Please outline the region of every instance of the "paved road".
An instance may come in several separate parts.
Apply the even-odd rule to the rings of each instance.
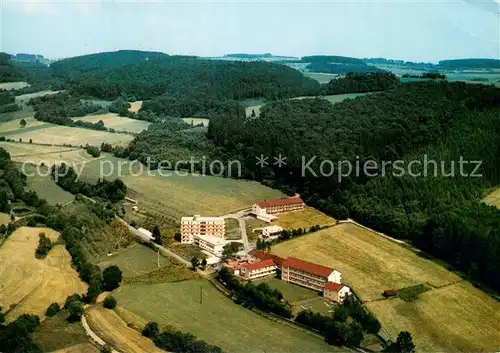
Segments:
[[[153,242],[151,242],[149,238],[145,235],[140,232],[135,228],[133,227],[120,217],[117,216],[115,217],[125,225],[129,227],[129,229],[135,236],[144,241],[149,242],[159,249],[161,253],[176,259],[190,268],[192,267],[191,262],[183,258],[179,255],[164,247]]]

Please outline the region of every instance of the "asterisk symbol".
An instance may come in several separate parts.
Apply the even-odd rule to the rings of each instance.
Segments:
[[[287,157],[284,156],[283,157],[281,153],[277,156],[279,157],[273,157],[275,160],[276,161],[272,164],[277,165],[281,168],[282,166],[286,165],[285,159],[286,161]]]
[[[267,161],[269,157],[264,157],[263,153],[262,155],[261,153],[260,157],[256,157],[257,161],[256,165],[260,166],[262,168],[268,165],[269,163]]]

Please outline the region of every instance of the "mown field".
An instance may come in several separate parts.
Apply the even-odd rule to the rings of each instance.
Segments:
[[[168,325],[185,332],[190,332],[200,339],[219,346],[227,352],[248,352],[250,346],[252,352],[318,352],[343,351],[340,347],[329,346],[319,338],[284,325],[273,322],[234,303],[223,295],[206,280],[187,281],[149,285],[122,286],[116,293],[119,305],[148,320],[155,320],[162,326]],[[200,304],[200,295],[203,299]]]
[[[0,134],[4,136],[8,133],[19,132],[23,132],[24,130],[29,131],[33,130],[33,128],[40,128],[43,126],[47,127],[55,125],[44,122],[36,120],[32,117],[24,118],[25,122],[26,120],[26,125],[23,129],[20,124],[21,119],[11,120],[13,121],[4,122],[0,124]]]
[[[22,139],[22,141],[27,142],[31,139],[33,143],[62,145],[81,146],[88,144],[96,146],[100,146],[104,141],[113,145],[127,145],[133,138],[133,136],[128,134],[113,133],[102,131],[64,126],[50,126],[46,128],[42,125],[42,127],[30,130],[17,131],[6,134],[5,135],[14,140]]]
[[[23,103],[27,104],[28,103],[30,99],[37,97],[48,95],[53,95],[61,92],[63,91],[58,91],[44,90],[46,91],[42,91],[31,93],[16,96],[16,103]]]
[[[351,286],[368,307],[377,317],[394,340],[400,330],[410,330],[419,351],[465,351],[492,350],[500,344],[500,326],[497,325],[500,313],[500,304],[443,267],[390,240],[352,224],[342,224],[273,246],[272,253],[283,256],[292,256],[338,269],[342,274],[342,281]],[[383,299],[382,292],[387,289],[399,289],[419,284],[426,284],[433,288],[411,302],[404,302],[399,299]]]
[[[8,82],[6,83],[0,83],[0,89],[10,90],[15,89],[22,89],[22,88],[30,86],[27,82]]]
[[[37,168],[31,165],[25,165],[23,170],[28,174],[27,183],[27,189],[34,191],[38,194],[39,197],[43,198],[51,205],[55,205],[57,204],[62,205],[71,201],[74,200],[74,195],[66,191],[56,184],[55,183],[50,175],[50,170],[46,167]],[[37,171],[43,172],[41,174]]]
[[[146,352],[150,353],[165,352],[157,348],[151,340],[143,336],[136,330],[128,326],[126,322],[113,310],[105,309],[99,305],[91,307],[86,313],[86,318],[89,325],[94,332],[107,343],[122,353],[142,353]]]
[[[169,260],[161,256],[158,258],[157,253],[153,250],[147,247],[137,243],[136,243],[109,256],[105,256],[97,263],[102,270],[107,267],[113,265],[117,265],[122,270],[124,278],[129,278],[142,275],[158,269],[157,263],[159,259],[160,267],[169,264]]]
[[[102,120],[106,128],[111,128],[117,131],[124,132],[138,133],[142,131],[147,129],[150,124],[149,122],[144,121],[125,117],[121,117],[117,114],[113,113],[108,113],[106,114],[94,115],[74,118],[73,120],[80,120],[95,123]]]
[[[45,259],[35,259],[35,250],[38,244],[39,233],[43,232],[53,241],[57,240],[59,234],[51,229],[47,228],[39,228],[21,227],[8,238],[0,248],[0,303],[7,312],[6,319],[10,322],[23,313],[31,313],[43,317],[46,309],[51,303],[56,302],[63,304],[67,296],[74,293],[85,293],[87,285],[80,281],[77,273],[71,266],[71,258],[65,249],[63,245],[58,245],[53,248]]]

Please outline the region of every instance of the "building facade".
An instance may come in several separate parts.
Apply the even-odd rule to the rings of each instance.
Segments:
[[[247,280],[252,280],[276,274],[277,267],[272,259],[268,259],[263,261],[251,263],[247,263],[241,266],[239,270],[239,275],[243,278]]]
[[[283,261],[281,265],[282,274],[281,275],[282,280],[288,282],[292,283],[321,292],[323,292],[325,284],[329,282],[341,283],[341,274],[340,272],[327,267],[301,260],[296,258],[290,257]]]
[[[299,197],[288,198],[275,200],[268,200],[257,203],[252,206],[252,212],[257,215],[262,214],[272,215],[277,214],[294,211],[301,210],[305,207],[304,201]]]
[[[192,217],[181,217],[181,243],[187,244],[191,244],[195,242],[194,236],[209,236],[213,237],[224,238],[225,230],[225,222],[224,218],[220,217],[201,217],[200,215],[196,215]]]
[[[327,282],[324,287],[324,291],[323,294],[325,298],[339,303],[342,304],[346,297],[351,294],[351,292],[350,288],[344,285],[337,283],[331,282]]]

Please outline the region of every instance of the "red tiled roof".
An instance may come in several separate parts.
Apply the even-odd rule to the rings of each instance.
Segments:
[[[299,197],[295,197],[291,198],[287,198],[274,200],[267,200],[257,203],[259,207],[264,207],[262,208],[281,206],[285,205],[289,205],[304,204],[304,201]]]
[[[246,265],[242,266],[245,267],[249,270],[254,270],[262,268],[271,266],[275,266],[275,264],[273,260],[271,259],[267,259],[269,260],[259,261],[261,262],[250,263]]]
[[[295,258],[291,257],[282,262],[282,267],[289,267],[303,271],[309,273],[314,274],[318,276],[327,277],[333,272],[333,269],[305,261]]]
[[[338,292],[345,286],[343,285],[338,283],[332,282],[328,282],[324,284],[324,289],[329,290],[336,291],[334,292]]]

